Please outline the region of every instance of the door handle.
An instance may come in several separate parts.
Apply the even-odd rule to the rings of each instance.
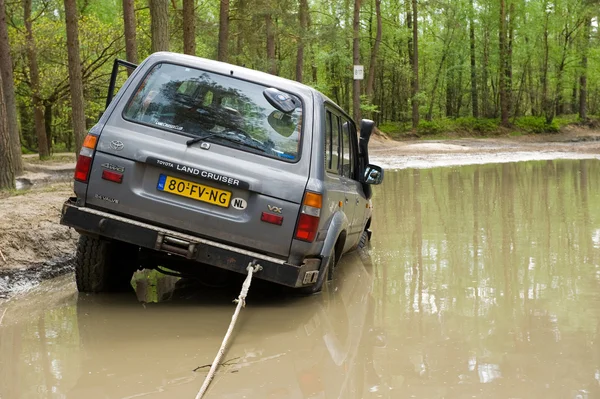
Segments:
[[[347,197],[346,196],[345,200],[346,205],[349,201]]]
[[[356,199],[356,205],[360,204],[358,203],[360,202],[358,196]]]

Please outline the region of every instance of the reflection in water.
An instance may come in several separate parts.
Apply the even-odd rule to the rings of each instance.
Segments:
[[[218,347],[231,318],[234,306],[230,301],[237,296],[239,287],[227,289],[209,289],[188,280],[179,280],[143,271],[134,277],[137,297],[131,295],[74,295],[72,283],[64,290],[65,278],[43,284],[43,296],[31,294],[33,307],[21,312],[16,301],[8,304],[7,315],[0,330],[0,398],[52,397],[73,398],[193,397],[199,388]],[[287,398],[292,397],[326,398],[330,397],[361,398],[385,388],[386,396],[390,390],[373,367],[373,350],[385,346],[385,336],[374,325],[374,303],[371,299],[372,268],[368,254],[355,254],[346,257],[338,277],[322,295],[307,298],[290,296],[255,279],[248,300],[248,307],[242,312],[237,332],[210,392],[213,397]]]
[[[600,161],[584,161],[556,161],[419,170],[405,170],[386,174],[386,182],[376,190],[371,254],[355,253],[343,257],[334,280],[321,295],[305,298],[289,296],[255,280],[232,343],[207,397],[219,398],[467,398],[600,398],[600,271],[598,250],[600,242]],[[134,276],[136,295],[77,295],[69,276],[46,282],[28,296],[0,305],[0,398],[165,398],[194,397],[203,380],[231,318],[239,286],[214,289],[145,271]]]
[[[481,397],[600,397],[599,383],[595,375],[600,367],[600,348],[597,343],[600,331],[600,268],[595,238],[600,224],[600,209],[592,204],[600,204],[600,164],[596,161],[550,161],[423,170],[406,170],[387,174],[384,186],[376,194],[372,261],[387,273],[375,281],[375,296],[380,304],[380,322],[387,332],[389,342],[398,352],[386,353],[381,360],[396,371],[396,383],[404,386],[409,397],[461,397],[470,393]]]

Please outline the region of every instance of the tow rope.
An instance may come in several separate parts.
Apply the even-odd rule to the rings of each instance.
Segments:
[[[223,355],[224,355],[227,345],[236,323],[238,317],[242,308],[245,307],[245,300],[249,290],[253,274],[262,270],[262,267],[253,261],[248,264],[247,269],[248,274],[244,281],[240,294],[233,302],[237,303],[237,306],[233,315],[231,322],[220,347],[207,375],[202,386],[197,394],[195,399],[201,399],[205,394],[212,380]]]

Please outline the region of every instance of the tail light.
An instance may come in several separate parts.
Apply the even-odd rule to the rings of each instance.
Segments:
[[[89,134],[85,138],[82,147],[80,151],[75,170],[75,174],[74,176],[75,180],[85,183],[88,183],[89,174],[91,167],[93,157],[97,142],[98,136]]]
[[[316,236],[318,229],[322,204],[322,196],[323,195],[311,192],[306,192],[304,198],[301,212],[298,221],[296,229],[295,238],[302,241],[313,242]]]

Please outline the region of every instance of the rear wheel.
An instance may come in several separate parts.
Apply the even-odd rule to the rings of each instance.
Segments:
[[[137,269],[138,247],[119,242],[110,242],[93,237],[82,235],[79,240],[75,262],[75,274],[78,291],[95,293],[104,292],[120,292],[130,290],[131,286],[130,282],[133,272]]]
[[[333,270],[335,269],[336,261],[336,252],[335,247],[332,252],[331,256],[325,267],[319,270],[319,274],[316,283],[312,285],[296,289],[299,294],[306,295],[311,295],[322,291],[323,286],[325,282],[332,279],[333,275]]]

